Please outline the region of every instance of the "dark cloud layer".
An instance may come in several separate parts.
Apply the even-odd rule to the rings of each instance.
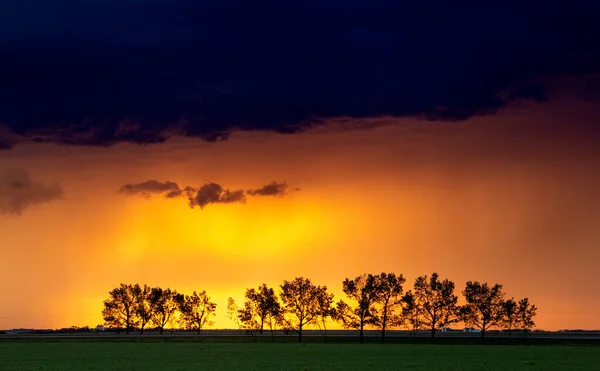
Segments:
[[[322,124],[330,117],[418,116],[434,120],[463,120],[475,115],[493,114],[512,99],[546,100],[548,91],[540,82],[549,77],[582,76],[600,70],[600,48],[594,47],[600,37],[599,4],[596,0],[550,0],[540,4],[511,0],[490,2],[425,0],[313,1],[169,0],[140,2],[136,0],[0,1],[0,122],[5,122],[11,132],[32,140],[85,145],[110,145],[118,142],[157,143],[176,133],[212,140],[224,139],[234,130],[260,130],[291,133]],[[0,139],[0,148],[9,148],[14,142]]]
[[[209,182],[199,187],[195,187],[187,186],[181,189],[178,184],[170,181],[162,182],[155,180],[151,180],[141,183],[123,185],[118,192],[129,196],[136,195],[140,195],[149,198],[153,195],[161,195],[167,198],[175,198],[184,197],[188,199],[188,203],[191,208],[198,207],[203,208],[210,204],[246,203],[247,199],[246,195],[257,196],[283,196],[287,187],[285,183],[272,182],[260,188],[253,190],[233,190],[227,189],[217,183]]]
[[[32,206],[49,202],[61,198],[63,194],[63,190],[59,184],[53,184],[47,185],[32,179],[26,169],[20,168],[11,168],[9,169],[0,170],[0,214],[19,215]]]

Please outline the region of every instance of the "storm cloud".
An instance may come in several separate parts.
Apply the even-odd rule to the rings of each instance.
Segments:
[[[286,194],[287,185],[283,183],[272,182],[257,189],[245,190],[243,189],[231,190],[215,182],[208,182],[199,187],[186,186],[182,188],[176,183],[169,181],[163,182],[155,180],[150,180],[140,183],[123,185],[117,192],[129,196],[140,195],[150,199],[154,195],[161,195],[167,198],[187,198],[188,204],[191,208],[198,207],[202,209],[210,204],[247,203],[247,195],[252,196],[282,196]]]
[[[600,70],[600,48],[592,47],[600,37],[597,1],[546,1],[542,12],[538,4],[513,1],[448,3],[440,0],[418,1],[299,1],[295,2],[216,0],[197,1],[177,0],[142,2],[131,0],[81,1],[69,0],[0,1],[0,56],[3,66],[0,76],[0,118],[13,138],[53,143],[106,146],[122,142],[145,144],[162,142],[174,135],[185,135],[211,141],[223,140],[237,130],[270,131],[281,133],[295,133],[328,124],[330,118],[419,117],[429,120],[453,121],[494,114],[513,100],[545,101],[549,98],[545,79],[564,76],[582,78]],[[16,142],[0,132],[0,148],[11,148]]]
[[[0,214],[11,215],[20,215],[27,209],[33,206],[47,203],[54,200],[60,199],[64,193],[62,187],[56,183],[47,185],[39,181],[33,180],[26,169],[22,168],[11,168],[0,170]]]

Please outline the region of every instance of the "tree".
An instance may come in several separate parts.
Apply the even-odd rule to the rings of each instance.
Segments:
[[[252,288],[246,290],[244,307],[239,312],[239,319],[245,327],[251,330],[258,329],[260,334],[264,333],[262,332],[266,321],[273,332],[273,319],[278,317],[281,311],[281,307],[274,290],[265,284],[263,284],[256,290]]]
[[[110,291],[108,299],[104,301],[104,307],[102,313],[106,328],[107,327],[119,329],[124,329],[128,335],[129,331],[137,325],[137,322],[135,312],[135,300],[132,285],[120,284],[120,286]]]
[[[401,299],[402,311],[402,320],[407,323],[410,332],[416,337],[417,331],[421,326],[420,317],[421,309],[412,291],[409,290]]]
[[[327,292],[327,287],[324,286],[320,288],[317,299],[318,313],[317,317],[314,319],[317,325],[324,335],[325,339],[327,339],[327,318],[336,318],[336,310],[333,305],[335,295]]]
[[[517,311],[517,304],[513,298],[507,300],[502,303],[503,309],[503,315],[502,324],[505,329],[509,331],[509,336],[511,336],[513,328],[518,320]]]
[[[338,302],[337,307],[337,317],[342,323],[345,328],[351,328],[359,330],[360,342],[364,342],[364,329],[365,325],[376,323],[377,314],[374,305],[378,298],[376,286],[376,278],[371,274],[363,274],[352,279],[346,278],[343,282],[343,290],[348,298],[356,302],[356,306],[354,309],[348,304],[343,301]]]
[[[517,311],[517,322],[520,329],[527,335],[529,331],[535,327],[535,323],[533,319],[537,314],[537,307],[529,302],[529,298],[524,298],[519,301]]]
[[[210,301],[210,298],[205,291],[198,293],[195,290],[191,296],[185,295],[182,300],[178,303],[181,316],[182,323],[187,330],[196,330],[199,335],[203,327],[212,325],[213,321],[210,319],[214,316],[216,309],[216,303]]]
[[[403,285],[406,281],[402,274],[396,276],[396,273],[381,273],[375,277],[376,303],[380,304],[380,309],[375,317],[375,323],[381,326],[381,341],[383,344],[386,330],[389,324],[395,325],[400,323],[400,316],[396,313],[396,309],[400,308],[403,290]]]
[[[302,342],[302,334],[304,326],[313,322],[320,314],[319,307],[319,299],[320,291],[327,289],[324,287],[315,286],[309,279],[301,277],[297,277],[291,281],[285,280],[281,286],[281,290],[280,297],[283,304],[284,313],[291,315],[291,320],[282,316],[281,318],[287,325],[295,330],[298,334],[298,341]]]
[[[163,334],[164,328],[170,322],[178,308],[178,303],[176,299],[177,295],[178,295],[176,291],[169,288],[163,289],[159,287],[156,287],[151,289],[149,296],[152,311],[151,322],[154,326],[158,327],[160,334]]]
[[[143,334],[145,326],[152,320],[153,314],[153,309],[151,304],[150,299],[151,288],[145,285],[141,288],[139,284],[135,284],[132,288],[135,302],[135,313],[137,317],[140,329],[140,333]]]
[[[185,300],[185,296],[181,293],[177,293],[174,289],[173,294],[173,301],[176,305],[176,309],[173,313],[168,321],[170,326],[172,336],[176,327],[182,327],[182,317],[180,309],[183,304]]]
[[[414,285],[414,297],[420,310],[420,322],[430,330],[432,340],[435,336],[436,331],[442,328],[458,321],[457,314],[457,304],[458,298],[454,293],[455,286],[453,282],[446,279],[440,282],[438,274],[434,272],[429,279],[426,275],[416,278]]]
[[[240,330],[241,330],[241,325],[239,315],[240,308],[239,307],[235,302],[235,300],[231,297],[228,298],[227,311],[227,315],[230,320],[235,322]]]
[[[466,304],[461,308],[460,313],[461,318],[466,324],[477,328],[481,330],[481,338],[483,339],[487,330],[493,327],[502,325],[504,317],[504,294],[502,290],[503,285],[495,284],[492,288],[486,283],[481,284],[477,281],[468,281],[463,294],[466,300]]]

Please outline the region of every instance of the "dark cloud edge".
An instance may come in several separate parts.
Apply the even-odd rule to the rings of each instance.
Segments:
[[[547,102],[552,98],[544,82],[536,81],[499,92],[496,96],[495,101],[478,107],[438,106],[418,112],[403,114],[385,113],[369,116],[346,115],[342,113],[332,116],[309,116],[296,122],[260,127],[249,125],[231,125],[225,129],[215,130],[214,125],[204,124],[201,119],[181,116],[163,121],[125,117],[113,121],[102,119],[89,118],[67,125],[63,122],[49,124],[43,128],[18,133],[11,129],[16,126],[0,121],[0,151],[9,150],[23,142],[46,143],[69,146],[111,147],[121,143],[129,143],[143,146],[163,143],[174,137],[182,137],[195,138],[210,143],[228,140],[232,134],[239,132],[269,132],[284,135],[291,135],[310,131],[314,129],[327,127],[330,122],[341,119],[345,120],[347,130],[361,130],[370,129],[374,125],[364,125],[364,120],[385,120],[387,125],[393,124],[389,120],[412,119],[433,122],[456,122],[465,121],[473,117],[495,115],[513,101],[525,101],[540,104]],[[567,76],[571,78],[586,78],[587,76]]]

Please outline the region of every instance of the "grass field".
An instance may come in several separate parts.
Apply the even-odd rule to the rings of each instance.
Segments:
[[[197,343],[193,342],[173,343],[149,342],[85,342],[77,341],[45,342],[9,341],[0,343],[0,371],[70,371],[109,370],[113,371],[160,370],[184,371],[189,370],[428,370],[549,370],[556,371],[579,370],[600,370],[600,348],[593,346],[539,346],[392,344],[327,344],[243,343]]]

